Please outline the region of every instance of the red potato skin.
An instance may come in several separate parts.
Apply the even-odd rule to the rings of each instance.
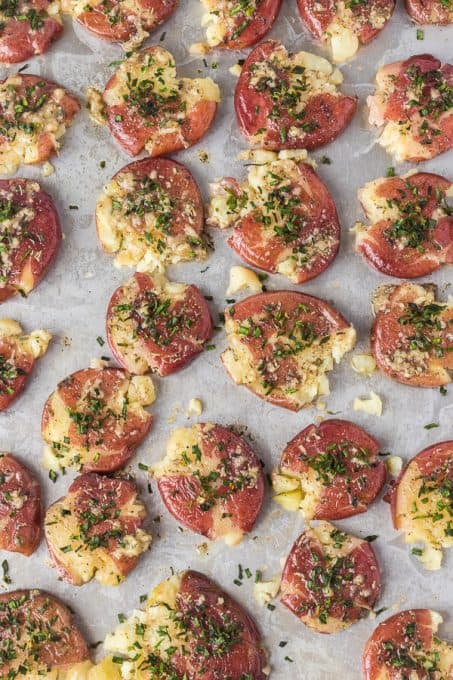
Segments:
[[[148,32],[151,32],[170,17],[178,5],[178,0],[138,0],[138,4],[141,10],[145,12],[153,11],[155,19],[152,21],[141,20],[140,14],[137,15],[132,12],[128,12],[127,16],[123,16],[120,10],[120,19],[115,24],[109,21],[110,13],[104,8],[111,10],[121,5],[121,0],[109,0],[109,2],[94,7],[90,10],[84,11],[76,18],[79,22],[98,37],[109,42],[125,42],[131,39],[135,34],[137,29],[132,18],[138,17],[141,21],[143,29]]]
[[[423,254],[416,248],[406,247],[401,250],[396,242],[391,242],[385,233],[392,225],[392,220],[382,220],[372,225],[367,229],[366,238],[359,243],[358,250],[376,270],[387,275],[402,278],[417,278],[431,274],[444,264],[453,264],[453,217],[446,215],[437,221],[436,226],[429,231],[429,238],[423,242]],[[431,217],[438,203],[435,193],[436,189],[442,193],[443,197],[451,185],[450,181],[436,174],[422,172],[413,175],[406,181],[398,177],[390,178],[378,187],[378,195],[390,200],[396,199],[401,201],[403,196],[411,201],[407,186],[407,182],[419,192],[417,200],[422,199],[426,201],[426,205],[421,209],[421,214],[427,218]]]
[[[113,528],[117,528],[119,522],[124,535],[133,535],[143,524],[143,519],[133,515],[116,517],[116,513],[139,494],[136,484],[132,480],[108,477],[94,473],[86,473],[76,478],[68,490],[68,494],[75,497],[75,511],[77,515],[79,526],[85,522],[84,513],[93,514],[93,501],[95,501],[97,512],[101,511],[108,516],[104,521],[94,524],[87,533],[87,537],[104,534]],[[106,550],[120,572],[125,576],[131,572],[137,564],[139,556],[123,556],[119,558],[115,557],[114,553],[121,539],[109,537]],[[58,552],[46,536],[47,546],[55,566],[60,575],[66,582],[77,585],[70,571],[58,560]],[[64,499],[59,499],[58,503]]]
[[[106,111],[108,124],[112,135],[119,145],[131,156],[135,156],[143,150],[146,142],[151,138],[153,132],[159,129],[159,115],[155,118],[149,117],[145,118],[140,115],[136,108],[123,104],[107,106]],[[207,131],[212,123],[217,110],[217,103],[210,101],[202,100],[188,111],[178,133],[166,134],[157,139],[149,156],[154,157],[172,153],[191,146],[201,139]],[[116,84],[117,75],[113,74],[105,88],[105,93]],[[171,110],[177,112],[180,103],[176,101],[166,105],[167,112]],[[152,54],[156,48],[150,47],[141,52],[145,54]]]
[[[54,18],[48,15],[42,17],[43,26],[37,30],[32,29],[29,21],[19,20],[15,17],[11,17],[7,22],[0,35],[0,62],[7,64],[17,63],[43,53],[47,51],[53,41],[60,37],[63,31],[63,27],[61,23]],[[26,3],[27,10],[33,9],[39,12],[46,12],[50,3],[46,0],[32,0]]]
[[[311,591],[307,585],[313,570],[317,568],[329,569],[329,564],[325,557],[322,545],[317,541],[304,533],[295,541],[283,570],[280,590],[282,594],[280,601],[298,617],[310,617],[304,623],[317,632],[326,633],[334,632],[328,629],[329,619],[346,622],[350,625],[360,619],[374,607],[380,592],[380,570],[373,550],[370,544],[364,540],[346,556],[353,565],[352,569],[344,569],[339,573],[352,573],[363,578],[362,584],[356,584],[352,581],[346,582],[339,592],[332,595],[332,602],[328,609],[327,627],[323,629],[318,619],[317,607],[325,608],[328,598],[318,591]],[[350,600],[353,604],[349,607],[344,604],[344,600]],[[368,595],[362,595],[360,591],[366,591]]]
[[[14,337],[0,337],[0,357],[15,367],[18,373],[16,378],[7,381],[6,385],[2,380],[0,383],[0,412],[6,410],[18,397],[24,388],[35,363],[35,359],[30,354],[23,352],[18,352],[14,341]]]
[[[333,236],[335,240],[328,252],[317,256],[309,267],[299,268],[297,279],[297,283],[302,283],[319,275],[331,264],[338,252],[340,241],[340,226],[335,204],[327,188],[310,165],[301,162],[298,166],[300,174],[300,182],[297,187],[300,191],[299,197],[302,205],[293,207],[293,212],[308,220],[297,238],[287,245],[282,237],[276,235],[268,242],[264,241],[267,230],[259,220],[260,215],[250,213],[236,222],[232,235],[228,238],[228,243],[239,256],[247,263],[271,273],[275,273],[282,253],[290,246],[296,248],[315,228],[320,230],[320,239],[326,236]]]
[[[269,40],[260,44],[250,53],[245,62],[235,90],[234,102],[236,115],[239,127],[244,135],[248,138],[254,135],[261,128],[267,129],[261,145],[264,149],[275,150],[301,148],[312,150],[333,141],[347,126],[354,116],[357,106],[357,99],[340,94],[336,96],[326,93],[314,95],[308,102],[305,111],[304,121],[316,122],[318,126],[314,130],[306,132],[304,138],[290,138],[282,142],[280,132],[282,127],[288,129],[293,126],[299,127],[300,123],[285,110],[281,109],[277,120],[268,116],[274,104],[266,92],[259,92],[250,85],[254,63],[268,60],[273,51],[280,45],[277,41]],[[258,114],[255,108],[259,107]]]
[[[49,640],[47,634],[44,641],[33,642],[34,655],[30,662],[40,664],[44,669],[48,667],[64,669],[80,662],[91,659],[88,646],[84,638],[74,622],[73,614],[60,600],[42,591],[36,590],[18,590],[0,594],[0,649],[8,648],[8,642],[12,640],[14,646],[17,631],[23,631],[30,625],[39,631],[49,632],[49,629],[56,634],[57,640]],[[0,670],[6,678],[10,671],[14,672],[18,667],[14,660],[8,660],[0,666]],[[11,610],[8,606],[8,602],[15,602],[13,623],[11,616]]]
[[[394,74],[393,90],[386,104],[384,116],[385,120],[399,121],[408,119],[412,120],[417,114],[418,109],[431,101],[430,86],[436,87],[436,82],[434,73],[439,71],[449,86],[453,86],[453,64],[443,64],[430,54],[413,55],[407,60],[390,65]],[[428,158],[432,158],[452,148],[453,144],[453,111],[436,122],[442,134],[434,135],[428,135],[431,142],[429,146],[430,154]],[[425,77],[425,86],[416,106],[407,106],[407,102],[411,99],[410,93],[412,82],[407,70],[415,69]],[[406,160],[413,162],[425,161],[426,157],[414,156]],[[432,114],[422,118],[429,123],[433,121]],[[418,129],[415,134],[415,140],[420,141],[421,137]]]
[[[234,526],[246,533],[252,531],[260,511],[264,497],[264,477],[260,461],[249,445],[240,437],[230,430],[219,425],[209,428],[204,424],[199,424],[203,432],[200,448],[203,457],[218,459],[218,469],[224,482],[218,491],[223,494],[228,488],[227,480],[234,481],[250,464],[258,469],[255,486],[236,490],[224,499],[216,499],[215,505],[207,510],[202,510],[196,501],[202,490],[199,479],[194,475],[168,475],[160,477],[157,482],[158,488],[165,506],[174,517],[188,528],[213,540],[218,538],[218,527],[214,515],[216,507],[220,505],[221,513],[232,514],[230,520]],[[230,474],[229,460],[236,451],[241,451],[241,457],[247,460]],[[219,444],[223,445],[220,451]]]
[[[27,98],[27,88],[35,87],[35,97],[37,98],[42,95],[47,95],[50,99],[55,90],[61,87],[57,84],[34,75],[20,74],[20,84],[15,86],[17,98]],[[74,117],[80,110],[80,105],[78,100],[71,94],[66,91],[60,102],[62,113],[62,122],[68,124],[72,121]],[[56,150],[50,134],[46,132],[43,132],[39,135],[38,142],[39,155],[35,163],[40,163],[49,159]],[[6,112],[4,109],[0,108],[0,122],[4,120],[9,122],[15,120],[10,112]],[[8,140],[4,135],[0,134],[0,149],[6,149],[9,144]],[[44,83],[43,87],[36,87],[38,83]],[[1,85],[5,82],[1,80]]]
[[[34,195],[32,200],[28,199],[25,192],[28,181],[23,179],[13,179],[11,180],[0,180],[0,202],[13,191],[13,204],[20,207],[31,207],[35,212],[35,216],[27,225],[27,232],[32,236],[23,238],[18,248],[12,251],[12,263],[7,285],[0,289],[0,303],[16,294],[20,285],[21,275],[25,268],[30,267],[35,288],[43,278],[56,255],[62,238],[59,216],[52,199],[46,192],[40,190]],[[26,256],[31,248],[33,253]]]
[[[222,49],[235,50],[244,49],[252,46],[264,38],[266,34],[270,31],[276,19],[281,7],[281,0],[261,0],[258,4],[252,19],[248,18],[248,25],[240,34],[236,39],[232,37],[234,33],[242,23],[243,15],[239,16],[233,28],[222,43],[216,46],[216,49]]]
[[[321,0],[318,2],[315,0],[297,0],[298,9],[302,19],[312,35],[319,40],[323,39],[331,22],[334,20],[337,13],[337,4],[335,0]],[[355,18],[362,23],[361,29],[357,32],[357,36],[361,44],[367,44],[377,36],[385,25],[381,29],[373,28],[370,22],[370,14],[373,8],[387,10],[392,14],[395,8],[395,4],[394,0],[373,0],[372,2],[366,3],[359,3],[351,8],[352,13]]]
[[[244,321],[263,310],[265,306],[280,304],[282,309],[290,315],[297,314],[297,318],[302,321],[307,320],[312,323],[316,332],[320,335],[348,328],[349,324],[344,317],[322,300],[316,297],[293,291],[287,291],[283,290],[263,293],[250,296],[226,310],[226,314],[231,314],[231,310],[234,309],[234,321]],[[263,337],[257,338],[243,336],[240,341],[245,343],[255,359],[257,366],[268,353],[267,349],[262,347],[263,339],[273,334],[273,329],[268,323],[267,328],[263,329]],[[279,364],[279,368],[274,373],[277,385],[282,383],[288,374],[295,367],[295,360],[290,356]],[[264,400],[287,409],[297,411],[297,407],[283,395],[275,395],[271,392]],[[299,304],[308,305],[310,310],[307,314],[295,311]]]
[[[120,434],[115,432],[116,419],[108,416],[104,422],[104,433],[102,446],[95,444],[100,434],[90,429],[86,436],[78,433],[76,423],[72,422],[67,434],[73,446],[84,447],[95,447],[97,451],[102,451],[99,460],[85,463],[83,468],[87,472],[113,472],[123,467],[132,456],[137,448],[149,432],[153,420],[150,413],[146,420],[142,420],[128,412],[128,417],[123,422]],[[128,374],[120,368],[106,368],[102,369],[83,369],[74,373],[59,383],[56,389],[68,409],[74,409],[86,384],[95,381],[101,370],[102,374],[100,386],[103,394],[103,399],[106,403],[115,393]],[[53,416],[50,401],[52,394],[45,404],[42,416],[42,432],[44,432]]]
[[[7,454],[0,458],[0,524],[2,528],[0,535],[0,549],[20,553],[27,556],[31,555],[39,545],[41,534],[41,491],[39,483],[27,468],[11,455]],[[9,494],[16,492],[24,499],[22,507],[18,509],[14,508],[8,498]]]
[[[412,20],[419,24],[432,24],[447,25],[453,21],[453,9],[443,5],[439,0],[405,0],[405,4],[407,12]]]
[[[441,466],[449,462],[452,463],[449,469],[449,477],[453,484],[453,440],[442,442],[433,445],[426,448],[409,461],[409,462],[400,473],[389,493],[389,497],[391,513],[393,524],[395,529],[400,529],[397,519],[398,515],[398,486],[407,471],[409,467],[416,466],[423,477],[436,474]]]
[[[415,387],[438,387],[446,382],[430,372],[425,372],[419,375],[406,376],[387,365],[387,357],[396,349],[399,339],[402,335],[406,338],[414,335],[415,329],[413,324],[402,325],[397,321],[407,310],[407,306],[403,307],[400,303],[405,301],[397,287],[390,297],[388,310],[378,312],[371,330],[370,339],[371,349],[377,364],[381,371],[393,380]],[[445,328],[437,334],[443,339],[442,346],[448,348],[448,331],[453,319],[453,310],[446,310],[442,317],[445,322]],[[449,371],[453,370],[453,353],[447,350],[442,358],[438,358],[437,362]]]
[[[254,621],[238,603],[205,575],[195,571],[187,571],[183,576],[177,599],[177,608],[190,634],[195,640],[186,649],[186,654],[176,653],[172,659],[176,672],[190,680],[223,680],[227,677],[233,680],[250,677],[254,680],[266,680],[267,676],[264,672],[267,662],[266,653],[262,645],[261,636]],[[227,653],[220,655],[211,650],[212,632],[207,635],[207,630],[211,630],[213,625],[220,628],[226,623],[238,626],[238,641]],[[199,653],[205,650],[205,654]]]
[[[162,318],[158,325],[158,329],[166,339],[165,344],[157,342],[142,327],[140,314],[136,309],[133,314],[137,336],[133,342],[140,353],[145,355],[151,371],[156,372],[161,376],[166,376],[183,368],[202,352],[204,343],[211,337],[213,329],[212,321],[206,301],[196,286],[192,285],[186,287],[184,299],[171,304],[171,312],[175,315],[184,315],[184,318],[192,321],[191,327],[169,336],[165,329],[166,321]],[[128,370],[132,370],[123,350],[116,341],[112,329],[112,324],[116,315],[115,308],[124,301],[125,289],[129,286],[126,284],[115,291],[109,303],[107,314],[107,339],[112,352],[120,365]],[[154,285],[151,275],[136,273],[133,278],[137,293],[133,304],[139,305],[146,297],[153,292]],[[167,299],[167,295],[163,295],[158,299]]]
[[[407,644],[405,640],[406,636],[405,631],[407,626],[415,624],[415,637],[420,640],[422,649],[429,649],[433,640],[433,629],[431,611],[424,609],[414,609],[400,612],[392,616],[379,624],[367,642],[363,654],[362,665],[364,680],[380,680],[382,672],[387,672],[386,680],[396,680],[404,674],[417,673],[416,678],[423,680],[428,677],[425,670],[420,664],[417,669],[391,666],[387,661],[390,655],[383,647],[383,643],[390,641],[404,653]]]
[[[156,141],[149,156],[154,157],[172,153],[191,146],[204,136],[214,119],[217,108],[216,102],[204,101],[196,104],[188,114],[180,128],[180,134],[167,134]],[[120,146],[131,156],[135,156],[141,152],[150,137],[150,130],[158,128],[158,124],[148,125],[150,119],[144,119],[132,109],[122,104],[108,107],[107,112],[108,123],[112,135]],[[119,115],[123,119],[119,122],[114,119]],[[181,134],[186,143],[181,141]]]
[[[293,473],[303,475],[310,469],[308,463],[301,459],[301,449],[309,458],[324,453],[329,445],[349,443],[360,449],[367,449],[371,467],[355,466],[349,457],[345,462],[345,474],[336,475],[329,485],[324,487],[313,517],[318,520],[334,520],[341,519],[365,512],[380,492],[386,479],[386,467],[384,462],[378,459],[379,443],[360,427],[348,421],[337,419],[327,419],[318,426],[310,425],[289,442],[282,454],[279,470],[283,473]],[[367,484],[361,484],[364,477]],[[356,498],[356,505],[351,501]]]

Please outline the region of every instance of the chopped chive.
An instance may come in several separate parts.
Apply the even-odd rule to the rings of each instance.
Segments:
[[[7,560],[6,559],[2,561],[3,578],[3,582],[7,584],[11,584],[12,580],[9,574],[9,565]]]

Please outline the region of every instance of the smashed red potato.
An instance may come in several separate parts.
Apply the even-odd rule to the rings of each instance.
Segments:
[[[340,240],[340,226],[335,204],[327,188],[307,160],[305,152],[279,153],[255,151],[251,155],[252,164],[248,172],[248,179],[242,183],[232,178],[225,178],[211,186],[212,197],[209,209],[208,223],[221,228],[234,227],[228,243],[244,261],[269,273],[281,273],[295,283],[302,283],[319,275],[332,263],[338,251]]]
[[[103,194],[99,197],[96,208],[96,224],[98,237],[104,250],[109,253],[115,253],[115,266],[134,266],[141,272],[164,271],[167,265],[182,261],[203,260],[207,256],[203,235],[204,219],[203,200],[195,179],[185,166],[167,158],[147,158],[129,164],[121,169],[104,188]]]
[[[172,55],[161,46],[153,46],[134,53],[122,62],[108,82],[102,95],[92,88],[89,92],[90,107],[93,118],[99,122],[107,122],[112,136],[127,154],[134,156],[144,150],[153,157],[171,153],[192,146],[204,136],[213,122],[220,96],[218,86],[209,78],[177,78],[175,63]]]
[[[170,282],[157,275],[153,277],[147,274],[136,273],[132,278],[115,291],[110,301],[107,312],[107,336],[110,347],[117,361],[133,374],[143,374],[149,371],[156,372],[163,377],[183,368],[201,352],[212,333],[212,322],[206,300],[196,286]]]
[[[408,59],[385,65],[378,70],[376,77],[376,93],[368,97],[367,101],[369,108],[369,124],[383,129],[378,140],[380,145],[399,162],[407,161],[418,162],[433,158],[453,147],[453,112],[451,94],[451,88],[453,84],[453,66],[447,63],[443,64],[432,55],[423,54],[413,56]]]
[[[399,476],[391,492],[391,510],[394,527],[403,532],[405,542],[411,544],[418,543],[424,546],[412,550],[428,570],[440,569],[444,549],[453,547],[453,523],[449,508],[449,504],[452,494],[451,490],[453,483],[453,441],[446,441],[431,445],[411,459]]]
[[[37,359],[45,354],[52,336],[46,331],[41,329],[26,335],[18,322],[10,319],[0,319],[0,411],[5,410],[14,402],[25,387]]]
[[[267,655],[262,643],[261,636],[253,619],[238,603],[209,578],[198,572],[189,570],[175,575],[155,587],[151,593],[144,611],[136,611],[110,635],[106,637],[105,646],[107,651],[113,654],[121,669],[122,657],[124,670],[140,676],[144,667],[151,676],[192,680],[242,679],[265,680],[268,676]]]
[[[436,24],[445,25],[453,22],[453,5],[447,0],[405,0],[406,10],[413,21],[419,24]]]
[[[392,16],[395,6],[395,0],[371,0],[367,2],[333,0],[298,0],[298,6],[300,14],[306,26],[313,36],[328,46],[331,50],[333,61],[338,63],[346,61],[354,57],[357,53],[361,45],[367,44],[379,34]]]
[[[132,376],[122,369],[105,367],[79,370],[60,382],[55,390],[46,401],[43,412],[41,430],[46,446],[44,458],[45,466],[55,471],[71,466],[85,471],[108,472],[122,468],[132,456],[151,428],[152,416],[143,407],[153,403],[155,396],[153,383],[148,376]]]
[[[69,487],[67,495],[56,502],[47,510],[45,520],[45,533],[49,552],[58,571],[64,580],[73,585],[80,586],[94,578],[104,585],[119,585],[136,565],[140,555],[147,550],[151,542],[151,536],[143,530],[142,526],[146,515],[146,508],[138,496],[138,489],[132,480],[103,476],[93,473],[86,473],[77,478]]]
[[[225,328],[229,347],[222,353],[222,362],[235,383],[244,385],[261,398],[278,406],[296,411],[312,402],[319,395],[329,393],[329,387],[326,372],[332,370],[334,362],[338,363],[346,352],[354,347],[356,335],[353,327],[335,310],[320,299],[294,291],[274,291],[251,296],[229,307],[225,313]]]
[[[157,479],[158,489],[167,508],[174,517],[185,526],[213,540],[223,539],[227,545],[234,545],[240,542],[245,534],[253,529],[262,505],[264,494],[264,477],[260,461],[247,442],[229,429],[216,424],[204,423],[188,428],[179,428],[173,432],[167,444],[165,457],[152,467],[152,473]]]
[[[409,283],[403,283],[399,285],[384,285],[377,288],[374,294],[373,303],[375,319],[371,332],[371,348],[375,359],[381,371],[394,380],[414,387],[439,387],[450,383],[453,369],[453,334],[452,330],[453,314],[453,305],[436,301],[436,287],[429,284],[420,285]]]
[[[328,522],[321,521],[315,527],[307,528],[294,544],[288,557],[283,571],[280,589],[281,602],[306,625],[318,633],[335,633],[344,630],[370,612],[378,599],[380,590],[380,571],[373,549],[368,542],[340,531]]]
[[[238,125],[250,144],[271,150],[292,149],[315,149],[332,141],[347,127],[355,112],[358,99],[343,94],[337,89],[342,80],[342,74],[325,59],[307,52],[289,54],[283,45],[273,40],[269,40],[257,46],[245,60],[235,91],[235,108]]]
[[[39,483],[32,473],[21,463],[10,454],[0,454],[0,549],[21,553],[27,556],[31,555],[39,545],[41,534],[41,491]]]
[[[438,638],[436,634],[439,625],[442,621],[442,617],[436,612],[426,609],[413,609],[399,612],[379,624],[367,642],[363,655],[363,674],[364,680],[398,680],[403,677],[409,677],[413,680],[424,680],[428,678],[451,678],[453,673],[453,649],[452,645]]]
[[[40,677],[56,671],[63,671],[90,659],[89,647],[76,624],[72,613],[60,600],[40,590],[18,590],[0,594],[0,671],[3,678],[30,677]]]
[[[0,180],[0,303],[18,293],[26,297],[42,280],[55,257],[61,240],[61,229],[58,214],[50,196],[42,190],[39,183],[23,179]]]
[[[126,52],[135,49],[162,23],[172,15],[178,4],[178,0],[132,0],[126,3],[122,0],[89,0],[86,4],[82,5],[75,0],[62,0],[62,10],[71,15],[81,24],[92,33],[104,41],[121,43]]]
[[[20,0],[16,2],[4,3],[0,10],[1,27],[0,32],[0,61],[6,65],[23,61],[37,55],[45,53],[51,45],[62,33],[63,27],[59,12],[59,4],[51,0]]]
[[[34,75],[15,74],[0,82],[0,175],[9,175],[14,173],[21,164],[35,164],[45,162],[61,148],[61,140],[80,108],[78,100],[57,84]]]
[[[254,0],[248,3],[237,3],[233,0],[202,0],[206,12],[202,18],[202,24],[206,29],[206,42],[192,45],[190,52],[204,54],[213,49],[220,49],[235,50],[247,48],[259,42],[271,29],[279,12],[281,5],[281,0]]]
[[[279,467],[273,474],[273,486],[276,493],[275,500],[288,509],[293,510],[301,509],[305,519],[319,519],[330,520],[341,519],[365,512],[378,495],[386,479],[386,469],[384,461],[379,458],[379,443],[359,426],[351,422],[337,419],[328,419],[317,425],[311,424],[289,442],[282,454]]]
[[[370,227],[358,222],[355,227],[356,237],[356,248],[374,268],[385,274],[401,278],[414,278],[429,275],[443,265],[453,263],[453,218],[447,200],[453,192],[453,183],[439,175],[423,172],[398,177],[380,178],[370,182],[358,191],[358,195],[367,219],[371,222]]]

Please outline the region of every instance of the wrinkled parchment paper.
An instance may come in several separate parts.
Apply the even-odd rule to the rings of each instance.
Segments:
[[[273,612],[254,601],[252,579],[236,587],[238,565],[263,570],[264,580],[275,575],[304,524],[301,515],[286,513],[271,501],[270,491],[255,530],[240,546],[229,550],[222,543],[209,545],[208,550],[196,549],[205,542],[202,537],[181,529],[165,509],[156,491],[148,494],[146,473],[138,469],[139,461],[149,465],[161,456],[171,428],[196,422],[185,415],[190,398],[199,397],[205,405],[201,419],[243,426],[270,473],[287,441],[322,413],[313,408],[294,414],[267,404],[231,382],[218,359],[226,343],[221,329],[214,337],[215,349],[205,353],[186,369],[165,379],[156,379],[158,399],[153,408],[155,426],[129,466],[142,487],[154,539],[151,549],[119,588],[102,588],[95,581],[78,589],[62,583],[50,566],[44,541],[31,559],[4,553],[0,557],[8,559],[14,587],[39,587],[58,595],[75,610],[90,643],[95,643],[116,626],[118,613],[128,613],[139,604],[139,597],[175,570],[193,567],[215,578],[255,616],[269,649],[273,680],[359,680],[362,648],[378,621],[404,607],[427,607],[440,611],[446,620],[440,634],[453,639],[453,550],[445,559],[441,572],[425,573],[391,527],[388,505],[379,499],[366,514],[337,523],[340,528],[363,536],[376,533],[379,537],[373,544],[382,568],[383,592],[378,606],[388,609],[376,619],[366,618],[342,634],[321,636],[311,632],[277,602]],[[39,361],[26,392],[0,419],[1,447],[27,463],[41,479],[46,506],[64,494],[75,473],[69,473],[52,483],[40,465],[43,445],[39,434],[43,403],[58,381],[75,370],[89,366],[90,358],[108,354],[108,346],[100,347],[95,338],[105,336],[104,321],[107,302],[114,289],[133,272],[114,269],[111,258],[101,252],[96,239],[93,215],[96,199],[104,183],[130,159],[114,145],[106,128],[97,128],[83,111],[67,134],[60,157],[53,160],[56,174],[44,179],[40,168],[22,168],[23,176],[38,179],[53,196],[60,213],[65,237],[58,259],[38,288],[26,299],[17,298],[2,305],[1,315],[17,319],[28,331],[43,326],[55,335],[47,355]],[[444,60],[452,53],[453,28],[426,27],[422,43],[401,6],[382,33],[351,62],[342,68],[345,77],[344,92],[359,95],[360,105],[354,121],[339,139],[312,155],[317,159],[326,154],[333,163],[317,167],[336,200],[342,224],[341,252],[327,272],[301,287],[290,286],[283,277],[273,276],[266,282],[269,289],[298,288],[332,302],[358,329],[357,351],[367,350],[370,321],[370,295],[375,285],[392,280],[373,272],[353,250],[353,238],[348,229],[362,216],[355,193],[364,182],[383,175],[392,161],[375,142],[377,132],[367,128],[364,106],[379,65],[427,51]],[[382,451],[389,451],[407,460],[429,444],[452,437],[453,414],[452,389],[443,397],[438,390],[415,390],[378,375],[363,379],[349,368],[349,355],[331,376],[331,395],[325,400],[329,411],[362,425],[381,441]],[[223,97],[213,129],[198,145],[176,156],[191,169],[207,199],[209,181],[224,175],[244,177],[247,169],[235,157],[246,146],[237,129],[233,113],[234,78],[227,69],[245,54],[216,52],[204,59],[189,56],[188,45],[204,38],[199,23],[202,13],[201,2],[185,0],[171,19],[146,42],[153,45],[166,32],[161,44],[172,51],[183,76],[209,75],[219,83]],[[103,43],[66,19],[65,34],[46,55],[30,60],[26,71],[54,79],[83,98],[87,85],[103,86],[113,69],[107,65],[122,55],[121,48]],[[240,261],[226,244],[227,233],[212,231],[216,248],[207,262],[176,265],[169,270],[171,279],[198,284],[204,294],[214,296],[210,305],[214,318],[224,307],[229,268]],[[285,2],[270,36],[284,42],[288,49],[303,49],[325,54],[303,28],[294,2]],[[385,402],[381,419],[351,410],[354,397],[367,395],[373,389]],[[419,166],[423,169],[452,175],[452,153]],[[448,294],[449,271],[445,268],[426,280],[437,282],[444,300]],[[438,422],[440,427],[426,431],[424,424]],[[199,153],[208,153],[208,163],[200,162]],[[397,168],[397,173],[410,169],[408,164]]]

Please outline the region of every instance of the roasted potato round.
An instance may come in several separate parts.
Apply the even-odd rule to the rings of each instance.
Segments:
[[[34,552],[39,544],[41,536],[41,491],[39,482],[29,470],[13,456],[9,454],[0,454],[0,549],[21,553],[28,556]]]
[[[132,673],[134,678],[142,680],[153,676],[169,678],[186,678],[190,680],[214,680],[222,678],[266,680],[266,654],[262,645],[261,636],[253,620],[243,607],[205,575],[194,571],[185,571],[161,583],[152,591],[145,610],[136,612],[112,634],[107,637],[105,643],[107,650],[113,653],[119,662],[122,655],[124,672]]]
[[[229,346],[222,356],[224,366],[235,382],[246,386],[259,397],[276,405],[296,411],[309,404],[319,395],[328,393],[328,383],[325,373],[333,369],[334,361],[338,363],[346,352],[354,347],[356,335],[354,328],[335,310],[322,300],[299,292],[280,290],[253,295],[229,307],[225,312],[225,329]]]
[[[436,634],[439,625],[442,621],[442,617],[436,612],[425,609],[414,609],[399,612],[379,624],[367,642],[363,656],[363,674],[364,680],[396,680],[400,678],[407,677],[413,680],[424,680],[430,677],[451,678],[453,673],[453,646],[438,638]]]
[[[42,436],[47,445],[44,456],[44,466],[56,471],[66,467],[73,467],[87,471],[107,472],[119,469],[130,459],[151,428],[152,416],[143,408],[155,400],[154,387],[151,378],[144,376],[133,376],[119,368],[104,367],[79,370],[61,381],[45,403],[41,426]]]
[[[315,526],[307,528],[295,542],[288,557],[283,571],[280,589],[282,603],[289,609],[306,625],[318,633],[333,633],[342,631],[367,614],[374,606],[379,596],[380,588],[380,571],[375,555],[370,543],[340,531],[328,522],[322,521]]]
[[[88,582],[94,577],[102,584],[114,586],[120,584],[135,566],[140,555],[147,550],[151,542],[151,537],[142,527],[146,514],[146,509],[143,503],[138,497],[138,490],[135,483],[130,480],[104,476],[93,473],[87,473],[75,479],[68,489],[68,494],[48,508],[45,518],[45,534],[49,552],[57,569],[65,581],[78,586]]]
[[[63,671],[91,658],[88,646],[69,609],[55,597],[38,590],[18,590],[0,594],[0,672],[3,678],[30,677],[34,678],[44,676],[53,671]]]
[[[240,542],[245,534],[252,530],[262,505],[264,494],[264,477],[260,461],[246,441],[227,428],[211,423],[202,423],[189,428],[179,428],[173,432],[168,442],[165,457],[151,468],[153,474],[157,479],[158,489],[167,508],[176,519],[189,528],[213,540],[222,539],[230,546]]]

